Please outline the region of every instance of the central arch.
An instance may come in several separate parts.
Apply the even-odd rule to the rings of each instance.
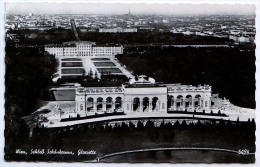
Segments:
[[[140,99],[137,97],[133,99],[133,111],[136,111],[140,105]]]
[[[176,98],[176,104],[177,110],[181,108],[183,104],[183,96],[182,95],[178,95]]]
[[[169,97],[168,95],[167,107],[170,108],[174,105],[174,101],[173,103],[174,98],[171,94]]]
[[[106,100],[106,111],[108,111],[112,109],[112,98],[111,97],[107,97]]]
[[[98,97],[97,100],[97,110],[102,110],[103,106],[103,98],[102,97]]]
[[[157,106],[158,107],[157,105],[158,99],[158,97],[153,97],[152,100],[152,110],[155,110]]]
[[[201,95],[197,94],[199,95],[196,95],[194,99],[194,103],[195,107],[199,107],[200,105],[200,103]]]
[[[143,113],[147,108],[150,109],[148,108],[149,106],[149,99],[150,98],[147,97],[143,98],[143,104],[142,102],[143,106],[143,110],[142,108]]]
[[[192,96],[191,95],[187,95],[185,101],[185,108],[187,108],[191,107],[192,103],[191,105],[192,101]]]

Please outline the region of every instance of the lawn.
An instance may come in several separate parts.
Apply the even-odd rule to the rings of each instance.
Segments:
[[[116,74],[121,73],[123,72],[118,68],[97,68],[98,72],[103,73],[118,73]]]
[[[83,66],[81,62],[63,62],[62,65],[62,67],[82,67]]]
[[[84,73],[84,69],[80,68],[76,68],[74,69],[62,69],[62,74],[83,74]]]
[[[112,62],[94,62],[94,65],[98,67],[101,66],[117,66]]]

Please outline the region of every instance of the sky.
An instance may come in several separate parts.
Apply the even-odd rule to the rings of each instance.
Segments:
[[[239,14],[244,15],[251,14],[255,14],[255,8],[256,8],[254,4],[168,4],[170,3],[159,4],[132,3],[125,4],[121,3],[58,3],[51,3],[43,2],[45,3],[25,2],[9,2],[5,4],[5,8],[7,13],[19,13],[24,14],[28,13],[41,14],[127,14],[130,9],[132,14],[170,14],[174,15],[193,14]]]

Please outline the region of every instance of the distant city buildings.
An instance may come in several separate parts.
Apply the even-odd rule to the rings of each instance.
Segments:
[[[7,15],[5,25],[6,30],[15,29],[32,29],[45,30],[58,28],[71,29],[70,20],[74,18],[77,28],[82,32],[116,33],[126,33],[144,31],[153,31],[157,30],[163,32],[181,33],[187,35],[211,36],[221,38],[228,38],[240,43],[249,42],[254,42],[255,32],[255,16],[225,15],[195,16],[190,16],[144,15],[133,15],[129,10],[128,14],[122,15],[37,15],[30,13],[26,15],[19,14]]]
[[[116,28],[101,28],[100,27],[99,32],[104,33],[120,33],[133,32],[137,32],[137,28],[123,28],[120,27]]]

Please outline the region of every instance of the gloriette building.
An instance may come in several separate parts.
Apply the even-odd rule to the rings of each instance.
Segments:
[[[127,113],[140,112],[163,112],[167,113],[168,110],[177,111],[186,111],[203,110],[206,112],[210,112],[212,102],[211,97],[211,86],[206,85],[204,86],[196,86],[176,84],[156,84],[154,79],[143,76],[139,76],[137,80],[133,79],[119,87],[91,87],[85,88],[81,87],[77,88],[76,93],[75,102],[76,100],[76,112],[81,115],[89,115],[102,113],[109,112],[123,112]]]

